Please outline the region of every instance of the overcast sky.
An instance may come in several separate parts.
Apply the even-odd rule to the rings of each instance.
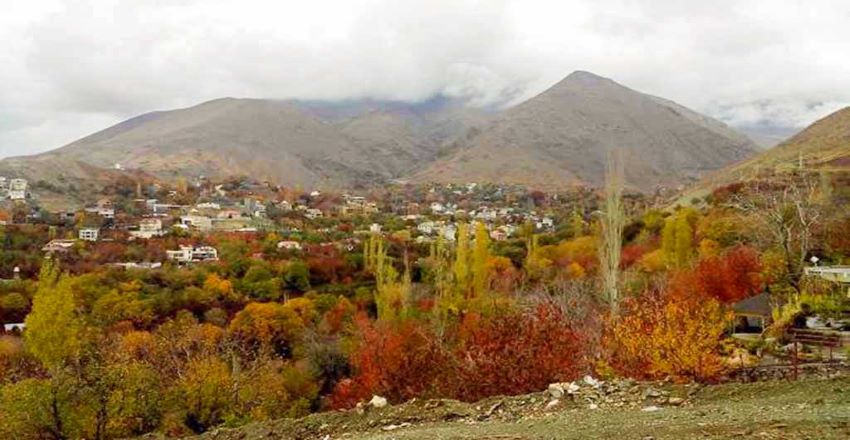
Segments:
[[[673,0],[479,1],[331,0],[267,1],[238,0],[0,0],[0,157],[46,151],[142,112],[181,107],[224,96],[329,99],[368,97],[419,101],[438,93],[468,96],[478,103],[491,103],[512,92],[529,98],[575,70],[588,70],[644,92],[663,96],[737,126],[800,127],[850,103],[850,1],[733,0],[691,1]]]

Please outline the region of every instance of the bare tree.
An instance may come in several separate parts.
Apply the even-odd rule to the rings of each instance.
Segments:
[[[622,242],[622,236],[625,223],[625,215],[622,197],[624,181],[624,171],[622,157],[619,149],[608,153],[606,168],[604,211],[602,212],[601,229],[602,238],[600,242],[599,254],[603,294],[610,307],[612,315],[616,316],[619,310],[620,292],[620,265]]]
[[[822,216],[823,209],[822,198],[818,196],[820,184],[810,176],[803,174],[778,184],[755,183],[751,189],[734,197],[733,202],[734,206],[758,222],[761,232],[767,235],[767,239],[783,252],[789,284],[798,290],[806,257],[813,246],[815,228]]]

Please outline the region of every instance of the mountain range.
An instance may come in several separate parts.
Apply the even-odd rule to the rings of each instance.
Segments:
[[[627,159],[626,183],[640,191],[684,183],[755,154],[759,149],[752,141],[722,123],[667,100],[635,91],[606,78],[579,70],[526,102],[503,109],[478,109],[461,100],[440,96],[418,104],[367,99],[335,102],[222,98],[183,109],[145,113],[46,153],[0,160],[0,173],[53,183],[87,179],[94,169],[130,168],[164,179],[199,176],[218,177],[246,175],[284,185],[311,188],[353,188],[380,185],[391,181],[430,182],[490,182],[519,184],[550,189],[602,183],[607,151],[620,148]]]

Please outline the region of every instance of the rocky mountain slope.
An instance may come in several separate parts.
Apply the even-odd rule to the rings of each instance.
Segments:
[[[772,176],[798,170],[801,166],[810,171],[825,171],[845,174],[850,172],[850,106],[837,111],[817,121],[790,138],[776,146],[737,164],[733,164],[707,176],[683,194],[682,200],[707,195],[712,189],[729,184],[759,178],[768,178]]]
[[[138,169],[161,178],[246,175],[289,186],[347,188],[380,184],[396,179],[417,182],[484,182],[515,183],[544,188],[561,188],[576,184],[598,185],[603,180],[606,152],[617,147],[625,150],[627,182],[637,189],[651,190],[660,185],[677,185],[756,153],[753,142],[721,123],[666,100],[637,92],[588,72],[575,72],[543,93],[516,106],[498,112],[468,107],[464,101],[441,97],[415,104],[370,100],[331,102],[223,98],[184,109],[143,114],[45,154],[0,160],[0,173],[51,182],[86,179],[94,168]]]
[[[0,161],[0,170],[35,180],[47,180],[84,178],[91,172],[87,167],[140,169],[166,179],[178,176],[195,176],[224,177],[232,175],[247,175],[287,185],[301,185],[307,187],[330,187],[373,184],[397,177],[419,164],[432,160],[443,142],[462,133],[471,125],[486,117],[486,112],[468,108],[447,99],[418,104],[360,101],[348,103],[330,103],[223,98],[184,109],[149,113],[123,122],[48,153]]]
[[[637,92],[608,79],[586,72],[575,72],[543,93],[515,107],[502,112],[479,133],[461,140],[450,155],[435,162],[413,177],[414,181],[462,182],[471,181],[493,181],[523,184],[538,187],[561,187],[573,184],[599,185],[603,179],[607,151],[621,148],[625,159],[627,183],[639,189],[650,190],[659,185],[676,185],[750,156],[758,150],[754,143],[718,121],[699,114],[670,101]]]

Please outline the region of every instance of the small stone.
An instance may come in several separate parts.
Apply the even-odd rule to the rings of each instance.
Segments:
[[[566,393],[571,395],[576,393],[580,390],[580,386],[578,385],[574,382],[570,382],[566,389]]]
[[[546,404],[545,408],[546,410],[550,410],[559,405],[560,401],[559,399],[554,399],[552,400]]]
[[[679,397],[670,397],[668,400],[668,404],[675,406],[678,406],[683,404],[684,403],[684,399]]]
[[[602,383],[602,382],[592,377],[593,376],[586,375],[583,380],[585,384],[586,384],[594,388],[598,388]]]
[[[380,396],[374,395],[373,396],[371,400],[370,399],[369,405],[375,408],[381,408],[386,407],[388,403],[386,398]]]
[[[596,403],[592,403],[587,407],[591,410],[595,410],[599,408],[599,407]]]
[[[642,411],[647,412],[656,412],[661,410],[661,408],[657,406],[651,405],[653,406],[648,406],[643,408]]]
[[[563,397],[565,391],[563,386],[559,383],[553,383],[548,386],[548,392],[550,396],[556,399]]]

